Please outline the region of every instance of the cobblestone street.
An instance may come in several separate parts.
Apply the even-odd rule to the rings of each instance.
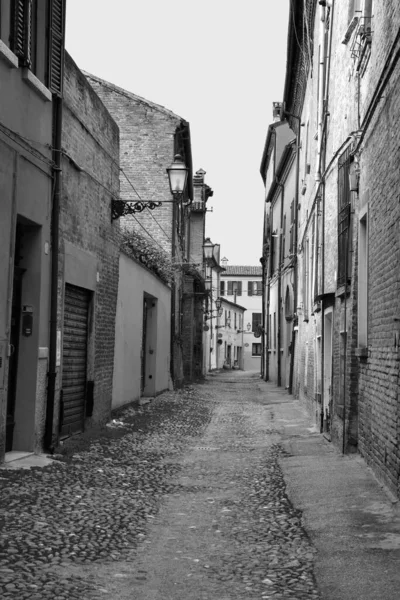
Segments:
[[[217,600],[286,599],[299,600],[329,598],[319,594],[314,575],[316,550],[303,526],[303,516],[290,502],[281,463],[288,455],[282,440],[282,418],[277,420],[278,402],[269,402],[260,386],[258,375],[234,372],[214,375],[205,383],[162,395],[144,407],[127,409],[97,437],[79,436],[65,442],[51,466],[27,470],[1,470],[0,541],[0,597],[21,600],[111,599],[116,600]],[[292,398],[282,394],[282,403]]]

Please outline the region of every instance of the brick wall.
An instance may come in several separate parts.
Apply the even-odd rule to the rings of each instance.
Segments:
[[[118,222],[111,223],[111,197],[119,197],[119,132],[118,127],[96,94],[69,55],[65,59],[65,80],[62,145],[64,152],[62,163],[62,192],[60,218],[59,304],[58,319],[58,328],[62,329],[64,286],[65,243],[68,242],[85,255],[93,257],[96,265],[97,283],[93,298],[93,310],[89,328],[91,341],[88,353],[87,379],[94,379],[94,407],[91,422],[103,422],[109,418],[111,407],[116,305],[118,286],[120,233]]]
[[[323,191],[325,224],[323,290],[325,295],[324,306],[335,305],[333,313],[332,440],[350,452],[357,447],[381,479],[399,495],[400,444],[398,389],[399,362],[400,310],[399,268],[400,154],[397,133],[400,122],[400,74],[399,49],[400,4],[395,0],[382,3],[375,2],[372,23],[372,41],[358,67],[357,47],[352,36],[347,44],[342,43],[348,26],[348,3],[335,2],[329,17],[332,30],[332,48],[326,109],[329,113],[326,123],[325,160],[326,171]],[[307,224],[315,208],[314,201],[317,191],[313,176],[316,165],[316,96],[319,17],[319,6],[311,29],[314,50],[312,77],[304,66],[307,49],[305,44],[298,58],[292,56],[292,73],[288,90],[292,92],[288,108],[292,112],[299,110],[305,127],[301,129],[300,181],[304,170],[307,122],[313,129],[309,152],[312,176],[304,177],[307,192],[300,196],[299,227],[299,244],[307,234]],[[347,291],[337,287],[338,241],[338,158],[346,146],[356,150],[358,135],[351,137],[357,131],[363,136],[358,157],[360,169],[359,194],[352,193],[351,260],[351,276]],[[316,322],[303,322],[299,310],[299,328],[295,353],[295,391],[313,412],[311,388],[315,380],[315,357],[312,350]],[[367,197],[368,239],[368,316],[358,313],[358,239],[360,204]],[[367,356],[361,356],[356,329],[363,318],[368,320]],[[343,325],[345,309],[347,318],[346,359],[344,364]],[[301,287],[302,270],[300,253],[298,282]]]
[[[400,290],[398,277],[400,253],[399,239],[400,195],[400,152],[397,133],[400,125],[400,62],[394,63],[395,56],[400,50],[400,41],[393,47],[400,25],[400,5],[392,0],[382,5],[376,2],[370,63],[363,78],[363,97],[362,110],[364,115],[371,103],[375,87],[382,75],[387,73],[387,79],[379,94],[375,110],[365,135],[360,162],[360,197],[368,200],[368,357],[360,362],[359,449],[378,476],[400,496],[399,479],[400,466],[399,391],[399,376]],[[384,69],[386,63],[394,66],[389,72]]]
[[[142,200],[166,203],[152,211],[147,209],[141,213],[121,219],[121,225],[131,229],[137,229],[143,233],[147,231],[167,252],[171,254],[172,233],[172,199],[166,169],[172,163],[174,156],[174,140],[176,131],[182,121],[180,117],[164,108],[93,76],[87,75],[89,81],[113,117],[120,129],[120,165],[123,170],[120,177],[120,188],[121,198],[126,201]]]

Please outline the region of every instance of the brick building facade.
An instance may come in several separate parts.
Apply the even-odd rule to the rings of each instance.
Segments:
[[[85,77],[68,54],[66,53],[63,113],[62,146],[62,185],[60,219],[58,310],[57,328],[60,333],[60,352],[58,386],[55,408],[56,421],[61,435],[68,435],[81,430],[91,423],[103,423],[109,418],[111,409],[116,307],[118,288],[120,234],[118,221],[111,221],[112,199],[119,197],[119,128]]]
[[[195,221],[191,227],[191,214],[197,221],[197,215],[203,212],[194,196],[190,130],[189,125],[184,119],[165,108],[92,75],[86,74],[88,80],[108,109],[120,128],[120,189],[121,199],[126,202],[149,201],[161,204],[154,210],[146,209],[139,213],[121,217],[121,226],[133,232],[138,231],[149,236],[152,241],[165,250],[170,257],[174,268],[174,280],[172,284],[171,319],[171,372],[173,381],[177,386],[196,377],[202,370],[202,343],[198,325],[193,331],[194,318],[190,298],[200,298],[199,293],[205,293],[202,282],[202,263],[194,276],[190,276],[191,254],[198,255],[201,251],[204,238],[204,227],[198,228]],[[188,183],[182,203],[173,202],[166,170],[178,152],[188,168]],[[196,300],[196,316],[201,308],[202,300]],[[199,234],[201,239],[200,251],[197,245]]]
[[[287,66],[282,119],[287,120],[297,137],[298,170],[295,218],[297,239],[295,260],[296,286],[294,301],[296,320],[293,354],[293,391],[307,407],[322,431],[344,452],[359,451],[383,481],[399,494],[399,431],[398,427],[399,317],[398,261],[399,257],[399,151],[395,133],[400,117],[399,89],[400,81],[400,7],[396,1],[383,2],[367,0],[342,2],[306,0],[290,7]]]

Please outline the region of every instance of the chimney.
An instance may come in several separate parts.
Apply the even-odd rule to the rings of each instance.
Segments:
[[[228,261],[229,260],[225,257],[221,259],[221,263],[222,267],[226,269]]]
[[[273,122],[278,122],[282,120],[283,108],[283,102],[273,102]]]

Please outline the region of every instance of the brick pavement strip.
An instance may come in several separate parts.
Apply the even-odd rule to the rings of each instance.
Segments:
[[[22,600],[87,599],[184,600],[228,600],[262,598],[302,600],[319,597],[313,573],[315,551],[302,525],[301,516],[288,499],[279,460],[284,451],[280,444],[281,429],[275,425],[273,410],[259,401],[261,394],[256,376],[222,374],[204,384],[164,394],[144,408],[126,410],[117,421],[97,434],[69,440],[50,468],[0,472],[0,597]]]

